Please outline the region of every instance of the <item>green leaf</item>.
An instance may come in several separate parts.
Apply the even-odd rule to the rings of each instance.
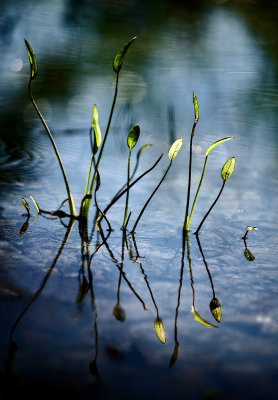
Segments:
[[[126,54],[130,46],[134,41],[137,38],[135,37],[134,37],[128,41],[118,52],[115,57],[113,63],[113,70],[117,73],[119,73],[120,70]]]
[[[30,197],[34,204],[36,208],[38,213],[40,213],[40,208],[38,204],[34,198],[34,197],[30,195]]]
[[[249,261],[254,261],[255,259],[255,257],[248,248],[245,248],[244,254],[246,259]]]
[[[249,231],[254,230],[258,230],[258,228],[257,227],[247,226],[246,230],[249,232]]]
[[[193,90],[193,102],[194,106],[195,118],[195,125],[198,121],[199,117],[199,107],[197,98],[195,93]]]
[[[196,321],[203,325],[207,327],[215,328],[219,328],[218,327],[208,322],[199,315],[199,314],[193,306],[192,308],[192,313]]]
[[[26,210],[28,214],[29,216],[30,214],[30,208],[27,202],[23,197],[22,199],[22,203]]]
[[[131,129],[128,135],[127,142],[127,144],[130,150],[135,146],[137,142],[140,135],[140,126],[137,124]]]
[[[222,312],[221,307],[221,305],[218,299],[214,297],[211,301],[210,304],[210,310],[213,316],[218,323],[220,323],[221,319]]]
[[[226,181],[230,178],[233,172],[235,165],[235,158],[233,157],[231,157],[224,165],[222,169],[221,174],[223,180]]]
[[[28,219],[29,221],[29,217],[22,226],[20,230],[19,235],[20,237],[23,236],[23,235],[26,231],[28,228],[29,224]]]
[[[212,150],[220,144],[231,139],[233,139],[236,137],[227,137],[223,138],[215,142],[208,148],[206,152],[206,156],[208,156]]]
[[[173,143],[169,150],[168,154],[170,161],[173,161],[176,157],[179,151],[182,146],[183,142],[183,140],[184,139],[180,138]]]
[[[29,58],[30,62],[30,79],[32,80],[37,76],[38,72],[38,67],[36,58],[34,53],[30,45],[26,39],[24,39],[25,43],[25,44]]]
[[[165,329],[164,328],[162,320],[159,318],[158,318],[154,321],[154,325],[157,336],[160,341],[164,344],[166,343]]]
[[[93,118],[92,125],[94,132],[94,143],[93,154],[96,154],[99,147],[101,143],[101,131],[98,122],[98,112],[97,107],[95,104],[93,107]]]

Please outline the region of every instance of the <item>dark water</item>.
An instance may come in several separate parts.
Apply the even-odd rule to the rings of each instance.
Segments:
[[[0,122],[1,130],[0,154],[1,202],[0,236],[1,362],[1,398],[9,399],[26,394],[31,398],[68,397],[103,399],[180,399],[276,399],[278,386],[277,340],[278,326],[277,229],[277,7],[275,2],[191,2],[99,1],[92,3],[85,1],[1,2],[0,32],[1,58]],[[56,210],[66,196],[64,183],[49,141],[30,104],[27,91],[29,65],[23,39],[27,38],[36,53],[39,65],[39,76],[33,83],[33,92],[54,136],[66,169],[77,207],[83,197],[90,157],[89,131],[93,103],[98,105],[100,126],[104,134],[113,96],[115,75],[112,69],[112,60],[119,47],[134,35],[138,37],[129,52],[120,75],[119,93],[108,140],[100,167],[101,187],[98,193],[99,206],[103,209],[125,181],[128,153],[126,138],[131,126],[139,122],[142,131],[136,148],[148,143],[153,145],[142,153],[138,174],[151,166],[160,154],[165,153],[158,166],[130,191],[131,227],[147,198],[161,178],[168,165],[168,147],[178,137],[184,137],[184,144],[161,187],[152,200],[136,230],[135,244],[129,234],[122,264],[122,225],[125,199],[121,200],[107,214],[113,229],[108,241],[94,255],[88,268],[87,260],[102,242],[100,234],[94,229],[89,247],[82,245],[77,221],[70,232],[58,221],[35,216],[37,212],[28,196],[33,195],[43,209]],[[192,90],[197,94],[201,115],[193,141],[192,200],[198,184],[206,150],[217,139],[234,135],[236,139],[222,144],[210,154],[203,184],[192,221],[189,240],[183,244],[182,230],[186,200],[189,139],[194,116]],[[233,155],[236,159],[235,171],[225,186],[222,196],[200,231],[200,247],[193,232],[220,190],[222,165]],[[220,300],[222,312],[221,323],[215,320],[209,308],[213,296]],[[248,233],[247,246],[256,258],[251,262],[245,258],[243,236],[248,225],[259,228]],[[28,200],[32,213],[25,233],[22,227],[26,219],[21,201],[22,196]],[[158,319],[164,322],[166,344],[159,340],[153,324]],[[218,328],[204,326],[193,318],[192,307],[208,322]],[[94,209],[93,204],[89,220],[89,232],[93,227]]]

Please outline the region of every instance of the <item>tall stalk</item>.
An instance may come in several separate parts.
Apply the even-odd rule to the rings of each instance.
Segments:
[[[26,47],[30,62],[30,76],[28,84],[28,90],[31,101],[44,127],[48,135],[56,155],[56,157],[59,163],[60,167],[64,180],[68,196],[70,211],[72,216],[76,217],[76,211],[73,197],[71,193],[69,185],[64,167],[61,158],[54,140],[49,128],[38,107],[34,99],[31,88],[31,81],[37,76],[38,72],[37,60],[33,51],[26,39],[24,39]]]

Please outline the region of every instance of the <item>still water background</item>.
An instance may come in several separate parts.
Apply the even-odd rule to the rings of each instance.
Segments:
[[[1,1],[0,31],[1,61],[0,119],[1,133],[0,151],[1,203],[0,235],[1,363],[1,390],[3,400],[22,393],[41,398],[60,395],[102,399],[172,398],[211,399],[276,399],[278,366],[277,187],[277,7],[275,1],[138,1],[72,1]],[[140,300],[122,277],[120,287],[120,302],[125,312],[125,321],[121,322],[112,315],[116,302],[120,271],[104,245],[92,260],[93,296],[89,293],[82,303],[76,303],[82,272],[81,241],[76,223],[45,286],[18,324],[13,335],[18,350],[10,352],[9,335],[13,325],[41,285],[62,243],[66,230],[59,221],[38,217],[21,237],[19,233],[25,219],[21,198],[33,195],[43,209],[56,210],[66,196],[61,174],[48,139],[30,104],[27,91],[29,65],[23,38],[29,41],[35,52],[39,66],[39,76],[33,83],[34,95],[53,133],[63,160],[77,207],[83,197],[90,157],[89,131],[93,103],[98,105],[100,126],[104,133],[113,97],[115,75],[112,69],[113,57],[122,44],[134,35],[139,36],[127,55],[120,77],[119,94],[109,137],[100,168],[102,184],[98,194],[99,205],[103,209],[126,179],[127,155],[126,137],[132,125],[140,123],[141,134],[137,147],[152,144],[142,155],[138,174],[148,168],[162,152],[164,157],[156,168],[131,190],[130,196],[131,225],[168,165],[167,153],[172,142],[179,137],[184,137],[184,144],[165,181],[151,202],[137,228],[136,241],[142,264],[134,263],[126,251],[124,267],[125,276]],[[197,93],[200,109],[200,118],[194,139],[192,195],[197,187],[207,147],[221,137],[232,136],[237,138],[219,146],[209,157],[205,178],[191,226],[190,240],[191,274],[185,249],[184,266],[182,262],[182,229],[186,198],[189,137],[194,117],[192,99],[193,90]],[[222,182],[220,173],[223,164],[231,155],[236,157],[235,170],[214,210],[203,226],[200,239],[216,295],[222,305],[222,318],[219,325],[214,320],[208,307],[213,294],[210,280],[193,232],[218,193]],[[125,203],[122,199],[107,214],[113,228],[108,244],[116,259],[121,261],[122,223]],[[249,232],[247,244],[256,258],[252,263],[245,258],[243,236],[247,225],[258,226],[258,231]],[[166,331],[166,343],[162,345],[155,333],[156,305]],[[196,310],[207,320],[219,328],[208,328],[195,321],[191,311],[194,292]],[[178,341],[178,359],[169,369],[169,363]],[[100,239],[95,232],[89,249],[91,255]],[[93,208],[89,227],[93,224]],[[143,309],[141,298],[149,310]]]

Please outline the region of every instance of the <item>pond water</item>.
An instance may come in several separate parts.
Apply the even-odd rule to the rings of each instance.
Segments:
[[[8,399],[25,394],[32,398],[77,397],[83,399],[180,399],[277,399],[278,366],[277,181],[278,143],[276,129],[278,120],[277,9],[275,2],[192,1],[98,1],[93,5],[88,1],[26,1],[0,2],[1,88],[0,94],[1,160],[0,274],[1,328],[0,354],[1,398]],[[68,230],[69,219],[48,219],[38,215],[29,195],[33,195],[42,209],[56,210],[67,196],[58,164],[48,138],[32,107],[28,94],[29,64],[23,38],[29,41],[37,57],[40,73],[32,84],[33,93],[57,143],[78,210],[83,197],[91,155],[89,134],[93,103],[98,105],[100,128],[104,134],[113,98],[115,78],[111,63],[117,50],[133,35],[139,36],[129,50],[120,74],[119,91],[110,131],[100,166],[101,185],[97,195],[99,207],[103,210],[126,180],[128,152],[126,140],[130,128],[138,122],[141,128],[140,138],[132,153],[131,162],[133,169],[138,149],[145,144],[153,144],[141,154],[137,176],[149,168],[163,152],[163,157],[157,166],[130,190],[131,226],[169,165],[168,150],[175,139],[183,137],[184,143],[168,174],[140,220],[134,237],[127,233],[124,251],[122,245],[125,195],[106,213],[113,230],[105,244],[94,223],[95,208],[92,201],[88,225],[91,242],[86,245],[81,239],[77,220]],[[187,191],[190,132],[194,121],[192,91],[197,95],[200,112],[193,143],[191,204],[198,186],[207,148],[218,139],[229,136],[237,137],[220,145],[209,156],[204,179],[193,217],[188,238],[182,238]],[[236,160],[235,169],[220,198],[201,229],[198,242],[194,232],[221,188],[221,167],[233,155]],[[215,319],[209,307],[213,297],[221,303],[221,321]],[[22,196],[31,206],[31,216],[26,226]],[[249,232],[245,244],[242,238],[248,225],[259,229]],[[248,261],[244,253],[246,245],[256,258]]]

